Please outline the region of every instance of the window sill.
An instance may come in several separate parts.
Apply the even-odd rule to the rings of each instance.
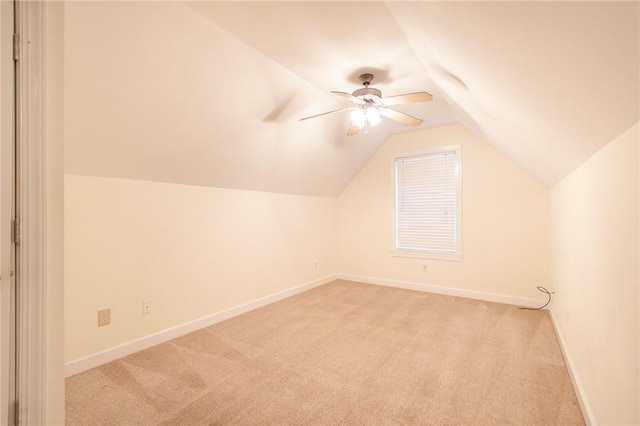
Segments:
[[[413,251],[403,250],[391,250],[390,252],[392,257],[416,258],[417,259],[428,259],[450,261],[455,261],[460,262],[464,259],[461,254],[449,254],[433,253]]]

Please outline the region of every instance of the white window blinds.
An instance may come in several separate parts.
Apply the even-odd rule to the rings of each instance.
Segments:
[[[460,217],[459,153],[454,150],[432,154],[400,158],[395,159],[395,187],[396,191],[395,222],[396,227],[395,238],[395,249],[401,251],[411,251],[449,255],[459,255],[459,221]]]

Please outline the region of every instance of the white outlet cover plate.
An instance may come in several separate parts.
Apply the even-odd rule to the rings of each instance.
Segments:
[[[143,301],[143,314],[146,314],[151,313],[151,299],[147,299]]]

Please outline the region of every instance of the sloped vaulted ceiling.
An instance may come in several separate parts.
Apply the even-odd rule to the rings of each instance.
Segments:
[[[488,141],[540,181],[550,186],[639,119],[639,2],[406,2],[69,2],[65,6],[65,168],[68,173],[324,196],[337,196],[388,135],[408,128],[386,121],[367,135],[346,137],[347,117],[340,113],[302,122],[298,118],[347,106],[328,92],[334,90],[351,92],[360,86],[356,76],[367,70],[377,75],[373,85],[389,95],[424,90],[434,94],[434,102],[402,106],[396,108],[424,119],[423,128],[459,121]]]
[[[453,3],[427,2],[422,3],[391,3],[390,8],[425,67],[458,119],[544,183],[552,185],[569,173],[600,148],[627,129],[639,119],[640,68],[639,2],[491,2]]]

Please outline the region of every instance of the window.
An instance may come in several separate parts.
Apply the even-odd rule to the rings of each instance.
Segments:
[[[445,259],[461,259],[461,148],[457,146],[444,148],[440,151],[413,156],[395,158],[394,163],[395,202],[394,227],[394,251],[399,255],[414,255]]]

